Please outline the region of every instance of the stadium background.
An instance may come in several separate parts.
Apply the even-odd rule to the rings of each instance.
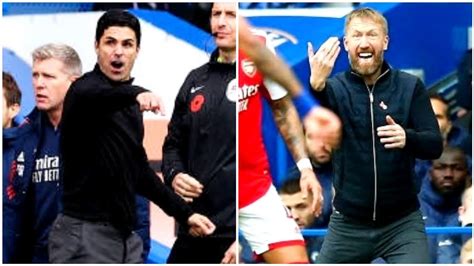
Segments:
[[[207,61],[214,46],[208,31],[208,21],[209,3],[122,3],[118,4],[94,3],[3,3],[2,34],[3,70],[12,73],[17,80],[23,93],[22,116],[27,115],[34,106],[31,77],[31,52],[40,45],[51,42],[63,42],[75,48],[82,59],[84,72],[91,70],[96,59],[93,47],[96,22],[103,10],[116,7],[128,9],[139,18],[142,26],[142,46],[132,74],[136,83],[156,92],[163,97],[167,111],[167,116],[161,117],[151,114],[145,114],[145,145],[153,167],[159,172],[161,160],[161,148],[166,131],[166,126],[172,111],[176,94],[187,73]],[[382,12],[387,18],[389,25],[390,43],[386,58],[395,67],[417,75],[424,81],[428,89],[437,91],[450,102],[453,118],[459,107],[454,100],[457,87],[456,67],[465,51],[472,48],[472,3],[341,3],[337,4],[299,3],[240,3],[240,14],[247,16],[253,25],[266,31],[280,54],[305,83],[309,73],[305,44],[310,40],[316,48],[330,36],[338,36],[342,38],[345,14],[357,6],[370,6]],[[271,113],[267,107],[264,114],[264,135],[272,166],[271,170],[277,186],[281,185],[293,162],[271,118]],[[153,241],[149,262],[164,262],[174,239],[175,223],[153,204],[151,234]],[[333,73],[347,69],[347,54],[342,49]]]
[[[92,70],[96,61],[96,56],[94,51],[95,31],[97,21],[105,9],[118,8],[128,9],[139,18],[142,30],[141,48],[132,72],[135,83],[155,92],[162,97],[168,114],[164,117],[145,112],[145,147],[152,166],[157,172],[161,172],[162,145],[167,132],[167,124],[171,116],[176,95],[186,76],[191,70],[207,62],[211,53],[215,46],[210,35],[208,21],[211,3],[112,3],[3,3],[2,34],[2,42],[3,70],[11,73],[16,79],[23,94],[21,117],[26,116],[34,106],[31,69],[31,53],[35,48],[47,43],[56,42],[65,43],[76,49],[82,61],[84,73]],[[164,262],[175,239],[175,221],[151,203],[151,229],[152,247],[148,262]]]

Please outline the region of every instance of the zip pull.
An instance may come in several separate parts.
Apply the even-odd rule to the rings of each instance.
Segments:
[[[374,101],[373,95],[372,92],[369,92],[370,103],[372,104]]]

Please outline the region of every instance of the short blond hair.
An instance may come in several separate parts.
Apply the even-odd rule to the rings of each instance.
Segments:
[[[388,35],[388,24],[386,18],[379,12],[371,8],[365,7],[364,8],[356,9],[352,11],[346,16],[345,21],[344,34],[346,34],[349,25],[351,21],[355,18],[367,18],[372,20],[382,25],[382,29],[384,30],[385,35]]]
[[[82,75],[82,64],[79,56],[77,52],[71,47],[65,44],[57,43],[51,43],[39,47],[34,50],[32,54],[33,62],[38,60],[40,61],[48,59],[56,59],[63,62],[67,72],[71,75],[78,76]]]

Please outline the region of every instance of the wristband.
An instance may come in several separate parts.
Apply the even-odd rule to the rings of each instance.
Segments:
[[[302,158],[304,159],[300,159],[296,164],[300,172],[304,169],[308,169],[308,168],[312,170],[312,168],[313,170],[312,165],[310,161],[309,158]]]
[[[319,104],[316,99],[311,96],[305,89],[302,89],[300,94],[297,96],[293,98],[293,103],[299,114],[302,119],[306,116],[313,107],[319,106]]]

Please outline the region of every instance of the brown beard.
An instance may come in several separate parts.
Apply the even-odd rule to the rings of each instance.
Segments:
[[[355,59],[352,55],[349,55],[350,62],[352,70],[358,74],[362,76],[371,76],[375,74],[380,69],[381,69],[383,61],[383,52],[381,53],[375,53],[374,56],[374,63],[369,66],[366,65],[362,66],[359,63],[359,59],[356,55]]]

